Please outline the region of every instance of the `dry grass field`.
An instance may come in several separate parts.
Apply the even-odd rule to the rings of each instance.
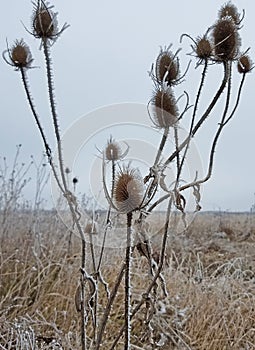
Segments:
[[[164,273],[169,297],[159,296],[155,306],[152,320],[153,336],[157,338],[158,349],[166,350],[175,349],[210,350],[221,350],[225,349],[248,350],[255,349],[255,214],[207,213],[199,213],[185,231],[177,234],[170,232]],[[71,247],[68,243],[70,235],[56,213],[43,211],[36,215],[28,211],[24,213],[15,212],[8,216],[2,226],[0,253],[0,349],[80,349],[80,316],[75,307],[75,295],[80,276],[80,240],[74,236]],[[147,261],[135,248],[132,272],[132,308],[137,303],[150,280]],[[109,349],[123,322],[123,287],[121,287],[113,306],[104,335],[102,349]],[[151,349],[149,332],[144,321],[145,307],[132,321],[132,349]],[[124,256],[124,249],[108,249],[101,271],[110,288],[114,283]],[[156,255],[161,233],[155,234],[158,219],[155,212],[150,219],[150,230],[153,249]],[[97,306],[103,310],[105,303],[104,293]],[[121,338],[116,349],[123,349],[123,342]]]

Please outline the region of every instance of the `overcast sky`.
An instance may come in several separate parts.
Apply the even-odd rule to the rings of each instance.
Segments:
[[[58,1],[51,1],[58,13],[59,27],[66,22],[71,25],[57,41],[52,48],[58,112],[60,117],[61,131],[66,134],[70,129],[79,127],[79,120],[88,120],[93,134],[89,141],[83,140],[88,145],[80,144],[82,150],[76,158],[76,163],[68,166],[74,168],[79,179],[88,169],[87,163],[96,155],[95,143],[101,150],[111,133],[117,139],[126,139],[132,142],[150,142],[157,147],[161,135],[153,131],[154,140],[149,132],[145,139],[141,136],[147,126],[144,116],[128,119],[123,112],[129,102],[138,112],[141,105],[145,107],[152,94],[152,83],[148,75],[152,63],[155,59],[161,46],[167,46],[172,43],[174,52],[181,46],[180,61],[183,72],[191,56],[185,55],[190,51],[190,42],[187,38],[180,44],[180,34],[187,33],[195,38],[202,34],[215,22],[218,10],[224,2],[219,0],[209,1],[132,0],[126,1],[117,0],[99,1]],[[215,165],[212,179],[204,186],[202,203],[203,209],[224,210],[249,210],[254,201],[255,183],[255,165],[254,160],[255,138],[255,124],[253,104],[255,87],[254,72],[247,77],[238,111],[234,118],[225,129],[218,144]],[[19,74],[1,60],[0,64],[1,78],[1,103],[0,156],[12,160],[15,153],[15,145],[22,144],[22,160],[28,162],[31,153],[39,160],[43,151],[41,142],[26,101]],[[44,72],[44,64],[39,47],[39,42],[26,32],[21,22],[30,30],[32,6],[31,2],[26,0],[10,0],[3,2],[1,10],[1,51],[5,51],[7,38],[10,46],[15,39],[23,38],[30,47],[34,58],[34,66],[40,67],[29,71],[30,86],[45,129],[50,134],[49,141],[54,142],[52,134]],[[243,52],[251,46],[250,55],[255,61],[254,22],[255,4],[252,0],[233,1],[241,12],[245,8],[245,17],[241,31]],[[218,122],[217,115],[208,122],[198,136],[197,145],[203,168],[207,168],[208,142],[212,136],[212,129]],[[186,81],[176,88],[176,95],[180,96],[185,89],[193,97],[197,89],[201,69],[194,70],[196,61],[193,57]],[[207,97],[212,96],[221,80],[221,67],[211,66],[204,96],[205,100],[201,102],[201,108],[208,103]],[[124,131],[116,129],[117,120],[113,119],[115,129],[110,128],[109,106],[119,104],[120,119],[122,123],[131,123]],[[99,120],[103,115],[104,110],[108,111],[106,115],[106,124],[101,125]],[[81,180],[79,191],[83,192],[88,190]],[[142,129],[135,130],[134,124],[143,125]],[[81,153],[86,161],[77,163],[77,159],[81,159]],[[98,133],[99,128],[105,128],[104,133]],[[233,86],[238,82],[238,77],[234,79]],[[86,129],[86,123],[82,122],[82,126]],[[83,132],[87,137],[88,129]]]

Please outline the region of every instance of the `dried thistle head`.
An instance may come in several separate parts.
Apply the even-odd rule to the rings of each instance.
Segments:
[[[52,12],[52,7],[42,0],[38,0],[37,3],[33,3],[34,5],[34,12],[32,16],[32,34],[37,38],[44,39],[56,40],[59,35],[68,27],[65,23],[60,31],[58,30],[57,13]]]
[[[236,6],[229,1],[223,5],[219,11],[218,15],[219,19],[221,19],[225,17],[230,17],[234,22],[237,26],[239,25],[241,21],[241,17]]]
[[[110,136],[110,139],[108,140],[107,145],[105,149],[105,156],[106,160],[111,161],[116,161],[122,159],[127,155],[129,148],[127,147],[126,151],[123,152],[119,144]]]
[[[19,69],[26,69],[31,68],[31,64],[33,60],[32,57],[31,53],[29,48],[23,40],[23,39],[19,40],[16,40],[14,44],[10,49],[8,48],[4,51],[3,56],[4,60],[10,65],[14,67],[18,70]],[[8,58],[6,58],[6,53],[8,56]]]
[[[216,61],[229,61],[237,59],[241,42],[240,36],[239,36],[237,27],[231,17],[225,17],[218,20],[213,29],[212,35],[214,42],[214,52]]]
[[[196,46],[194,49],[195,52],[197,57],[202,61],[208,59],[212,56],[213,52],[213,48],[209,39],[205,38],[207,37],[205,36],[201,37],[198,37],[196,42]]]
[[[194,56],[198,59],[197,66],[198,66],[209,59],[212,58],[213,54],[213,46],[211,41],[207,36],[209,29],[208,30],[203,36],[199,36],[195,39],[190,36],[191,35],[184,33],[181,37],[181,42],[183,38],[183,37],[187,37],[192,40],[193,44],[191,46],[192,50],[193,51],[189,54]]]
[[[164,49],[161,49],[161,50],[156,60],[155,69],[155,75],[158,83],[161,83],[166,82],[168,86],[170,86],[178,84],[180,77],[180,70],[178,57],[172,53],[168,48]]]
[[[143,180],[139,173],[136,169],[132,169],[128,168],[124,168],[120,170],[117,176],[114,188],[114,198],[115,204],[118,210],[123,213],[129,213],[139,208],[143,202],[144,188]]]
[[[176,101],[174,96],[170,88],[165,89],[161,87],[157,87],[152,98],[151,103],[153,107],[152,114],[152,120],[154,124],[157,128],[168,128],[174,126],[177,122],[178,118],[178,110]]]
[[[239,59],[237,64],[238,72],[241,73],[246,73],[251,72],[254,67],[253,63],[249,56],[246,54],[242,55],[241,55]]]

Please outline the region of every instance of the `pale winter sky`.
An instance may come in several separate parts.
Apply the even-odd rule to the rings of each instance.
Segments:
[[[205,33],[208,27],[215,23],[218,10],[225,2],[217,0],[213,1],[129,0],[90,1],[78,0],[72,2],[56,0],[51,2],[58,14],[59,27],[66,22],[71,25],[57,41],[52,48],[58,112],[62,131],[67,137],[70,148],[76,144],[70,160],[66,150],[68,165],[79,179],[79,192],[95,191],[94,181],[98,170],[92,166],[97,153],[95,145],[102,150],[111,133],[115,139],[126,139],[133,147],[128,159],[136,158],[135,162],[144,171],[142,163],[151,164],[161,135],[155,130],[149,131],[151,122],[144,112],[151,96],[153,87],[148,72],[160,49],[172,43],[174,52],[181,47],[180,58],[181,70],[185,71],[188,61],[192,58],[192,62],[184,83],[175,88],[176,97],[180,96],[184,90],[188,92],[193,103],[201,72],[201,67],[195,70],[196,59],[186,54],[191,52],[189,39],[184,39],[180,45],[180,35],[187,32],[194,38]],[[204,210],[249,210],[254,201],[255,183],[255,165],[254,160],[255,138],[255,123],[253,107],[255,85],[254,72],[247,76],[239,108],[234,118],[225,129],[218,144],[213,177],[203,188],[202,206]],[[21,161],[29,162],[31,153],[39,161],[43,151],[42,144],[30,113],[20,79],[20,75],[2,60],[0,64],[1,78],[0,90],[1,96],[0,112],[1,118],[0,141],[0,156],[12,161],[17,144],[22,144]],[[44,65],[39,41],[26,32],[21,22],[30,30],[32,6],[29,0],[10,0],[3,3],[1,9],[1,51],[5,51],[7,38],[10,47],[15,39],[23,38],[30,47],[33,55],[35,68],[29,71],[30,86],[45,129],[49,135],[49,140],[53,144],[54,140],[51,130]],[[233,1],[240,11],[245,8],[245,16],[241,31],[243,52],[251,46],[250,55],[255,62],[254,22],[255,4],[252,0]],[[189,161],[192,167],[193,158],[199,153],[201,161],[200,168],[207,168],[208,147],[214,134],[221,109],[217,108],[211,120],[207,122],[198,135],[195,154]],[[201,106],[202,111],[220,84],[222,73],[220,66],[210,66]],[[240,77],[236,74],[233,83],[233,99],[236,92],[236,87]],[[31,194],[34,190],[32,184],[27,190]],[[134,151],[135,146],[139,151],[137,155]],[[180,127],[185,130],[185,122]]]

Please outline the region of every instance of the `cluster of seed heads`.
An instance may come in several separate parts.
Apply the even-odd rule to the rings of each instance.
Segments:
[[[155,87],[151,101],[152,109],[152,113],[151,118],[155,126],[160,129],[164,129],[172,127],[177,123],[179,114],[177,105],[175,97],[173,91],[174,86],[181,82],[181,78],[179,60],[177,56],[178,51],[175,55],[170,49],[170,47],[163,49],[161,49],[155,63],[155,73],[151,73],[151,76],[154,83]]]
[[[27,31],[36,38],[38,38],[46,42],[54,42],[60,35],[68,26],[64,24],[61,30],[58,30],[57,19],[57,14],[51,10],[52,7],[47,5],[44,1],[38,0],[34,5],[34,9],[32,17],[32,31]],[[28,45],[27,45],[22,38],[21,40],[16,40],[11,48],[7,47],[7,50],[4,51],[3,56],[6,62],[14,67],[18,70],[26,69],[31,68],[31,64],[33,61],[31,53]],[[8,57],[5,57],[7,53]]]
[[[248,73],[254,68],[251,59],[245,54],[240,54],[241,38],[239,34],[240,24],[243,18],[241,16],[236,6],[230,2],[228,2],[221,7],[218,14],[218,18],[215,24],[211,27],[210,27],[205,35],[194,40],[188,35],[184,34],[191,38],[195,44],[191,46],[195,55],[198,59],[198,65],[206,61],[216,62],[218,63],[238,60],[238,71],[241,73]]]

